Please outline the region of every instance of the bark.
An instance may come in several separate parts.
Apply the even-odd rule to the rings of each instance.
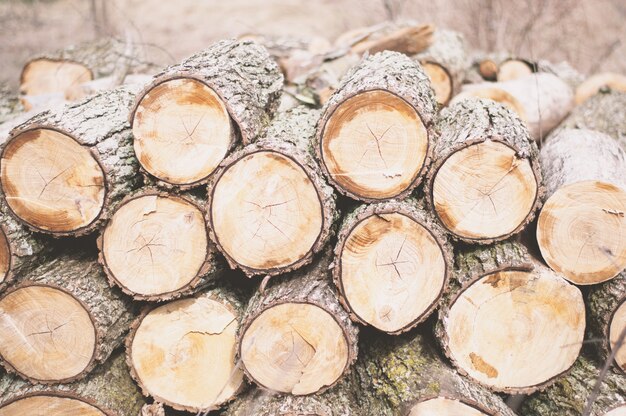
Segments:
[[[350,316],[353,321],[365,325],[369,324],[357,316],[351,308],[344,292],[341,276],[341,257],[346,240],[354,228],[364,219],[374,215],[390,213],[400,213],[420,224],[430,232],[441,248],[446,265],[446,275],[442,291],[433,304],[423,315],[409,325],[398,331],[389,333],[393,335],[408,331],[426,319],[439,302],[440,298],[447,289],[452,269],[452,247],[448,241],[447,234],[443,228],[425,208],[421,201],[408,199],[404,201],[392,200],[370,205],[362,205],[344,216],[338,235],[338,241],[334,249],[335,265],[333,269],[333,280],[338,289],[340,302],[346,310],[350,311]]]
[[[415,109],[428,132],[429,145],[422,170],[412,184],[404,191],[395,197],[400,200],[411,193],[420,182],[430,162],[434,145],[434,134],[432,127],[436,113],[436,101],[428,78],[421,67],[409,58],[399,53],[386,51],[365,58],[359,65],[352,68],[344,77],[341,84],[326,104],[323,110],[323,114],[318,124],[315,142],[316,156],[321,162],[322,154],[321,143],[325,125],[335,110],[346,100],[362,92],[376,90],[385,90],[398,96],[407,102]],[[320,163],[321,167],[329,182],[341,193],[353,199],[359,199],[365,202],[377,202],[370,199],[357,196],[338,185],[331,176],[324,163]]]
[[[336,207],[336,197],[333,190],[319,173],[319,166],[312,154],[313,138],[315,134],[315,127],[320,115],[319,110],[312,110],[300,106],[278,115],[268,127],[259,141],[233,153],[222,162],[214,174],[208,186],[208,226],[210,237],[225,257],[232,269],[239,267],[249,276],[258,274],[275,275],[291,271],[310,263],[314,255],[324,247],[334,232],[335,224],[339,217]],[[323,223],[321,232],[314,245],[304,257],[290,266],[259,270],[239,264],[223,250],[215,233],[210,212],[214,188],[220,179],[225,169],[245,156],[263,150],[272,151],[287,156],[296,162],[306,173],[316,190],[322,206]]]
[[[356,360],[358,353],[358,329],[351,321],[349,315],[341,306],[336,293],[332,284],[332,255],[329,251],[324,253],[313,263],[294,273],[283,275],[270,281],[266,287],[261,287],[252,297],[248,303],[238,337],[239,344],[241,347],[241,339],[254,320],[265,311],[275,306],[288,302],[309,304],[317,306],[330,314],[341,328],[348,346],[348,360],[343,373],[345,374]],[[243,364],[242,365],[248,378],[254,380]],[[242,355],[241,349],[238,350],[238,357]],[[329,385],[323,389],[333,387]]]
[[[261,132],[269,123],[278,107],[282,90],[283,77],[277,64],[270,56],[265,48],[251,41],[224,40],[213,44],[205,50],[188,58],[179,64],[168,67],[156,75],[151,83],[137,97],[135,108],[131,113],[131,124],[137,106],[146,93],[159,84],[171,79],[182,78],[193,78],[207,85],[221,97],[231,117],[237,126],[244,145],[254,142]]]
[[[21,103],[17,94],[12,92],[6,85],[0,83],[0,124],[5,122],[12,118],[16,115],[24,110],[22,103]]]
[[[626,190],[626,179],[623,174],[626,168],[626,154],[612,138],[604,134],[588,130],[563,129],[555,133],[542,148],[540,156],[540,161],[546,189],[546,199],[550,198],[561,187],[578,182],[592,180],[610,183]]]
[[[54,232],[53,236],[78,236],[87,234],[99,228],[112,213],[121,199],[131,191],[138,187],[140,179],[137,173],[137,163],[132,146],[132,131],[129,126],[127,120],[134,96],[135,88],[125,86],[109,91],[100,93],[76,104],[38,114],[21,125],[12,130],[8,141],[26,131],[41,128],[57,130],[67,135],[83,146],[88,147],[104,171],[105,179],[105,197],[103,206],[98,217],[85,227],[70,232]],[[44,232],[48,231],[24,223],[35,231]]]
[[[528,416],[543,416],[548,415],[571,416],[583,416],[587,401],[593,390],[600,373],[599,364],[582,355],[567,376],[560,379],[552,386],[541,392],[536,393],[528,398],[522,406],[521,413]],[[626,378],[609,370],[601,384],[599,394],[595,399],[590,416],[604,416],[606,412],[626,403]]]
[[[474,144],[490,141],[500,142],[514,149],[518,159],[525,159],[529,161],[537,184],[537,194],[533,205],[527,217],[513,232],[494,238],[477,240],[467,239],[453,234],[453,238],[473,243],[486,244],[505,239],[525,228],[527,224],[533,220],[535,213],[541,205],[543,193],[542,179],[539,161],[539,151],[522,122],[512,111],[502,105],[483,99],[468,99],[454,104],[440,113],[436,127],[440,134],[434,148],[433,154],[434,162],[429,171],[425,190],[428,203],[434,208],[433,195],[434,180],[438,171],[449,157],[456,152]]]
[[[115,289],[111,289],[104,273],[94,256],[85,253],[61,254],[54,259],[39,266],[26,275],[19,276],[18,282],[7,291],[4,296],[20,288],[32,285],[47,286],[60,289],[78,299],[88,312],[96,331],[96,343],[93,354],[87,367],[77,375],[64,380],[38,380],[32,379],[23,374],[18,374],[34,383],[46,383],[71,382],[85,377],[96,365],[105,362],[112,353],[121,343],[135,315],[134,307],[129,299],[119,291]],[[2,359],[2,363],[7,371],[18,373],[6,360]]]
[[[622,148],[626,150],[626,92],[622,92],[608,89],[604,89],[575,108],[572,112],[561,124],[558,128],[572,128],[594,130],[610,136],[619,142]]]
[[[537,67],[537,72],[543,72],[550,73],[555,75],[564,81],[574,90],[575,90],[578,85],[584,81],[584,75],[570,65],[570,63],[566,61],[555,63],[545,60],[539,60],[536,65]]]
[[[609,357],[611,352],[610,337],[610,329],[611,321],[617,309],[626,302],[626,271],[622,271],[618,276],[607,282],[597,285],[591,287],[587,300],[588,316],[587,322],[588,326],[589,339],[596,340],[593,344],[597,353],[602,362],[606,361]],[[626,372],[626,368],[622,368],[614,362],[616,371]]]
[[[132,416],[139,415],[140,409],[146,403],[140,391],[131,378],[124,357],[123,351],[119,351],[95,370],[85,379],[66,384],[59,384],[54,386],[32,385],[21,379],[11,374],[3,374],[0,380],[0,397],[3,403],[0,408],[20,398],[30,395],[51,395],[63,397],[76,398],[96,406],[106,413],[112,416]]]

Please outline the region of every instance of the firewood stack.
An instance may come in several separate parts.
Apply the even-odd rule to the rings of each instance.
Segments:
[[[439,29],[402,27],[353,32],[349,47],[315,60],[318,68],[349,53],[358,57],[339,83],[325,90],[326,99],[306,106],[284,99],[284,76],[276,60],[293,63],[306,44],[267,50],[257,40],[225,40],[157,73],[143,88],[124,85],[36,115],[10,131],[0,153],[0,390],[0,416],[74,414],[120,416],[177,414],[269,415],[516,415],[581,415],[586,407],[596,416],[626,414],[626,347],[621,348],[626,322],[626,164],[623,96],[603,88],[563,122],[575,103],[571,82],[518,58],[469,63],[461,35]],[[487,71],[492,63],[492,82],[461,85],[471,71]],[[53,60],[28,63],[25,74],[45,73]],[[520,406],[508,407],[507,395],[529,395]],[[416,48],[405,48],[418,35]]]

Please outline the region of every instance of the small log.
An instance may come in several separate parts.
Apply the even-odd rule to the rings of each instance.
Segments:
[[[158,184],[168,187],[190,188],[207,183],[209,177],[239,139],[245,145],[253,142],[270,121],[278,107],[283,81],[283,77],[276,63],[264,48],[250,41],[225,40],[214,44],[202,52],[188,58],[181,63],[167,68],[157,75],[138,96],[130,116],[134,137],[134,149],[140,164],[146,174],[156,179]]]
[[[542,190],[537,146],[531,139],[525,126],[514,113],[502,105],[488,100],[468,99],[459,102],[443,110],[439,116],[437,127],[441,134],[434,148],[434,163],[429,172],[429,180],[426,189],[428,200],[437,218],[454,238],[469,242],[485,244],[504,239],[519,232],[532,220],[541,200]]]
[[[351,321],[347,312],[342,308],[332,285],[331,270],[332,255],[328,251],[313,263],[294,273],[273,279],[253,296],[248,305],[238,338],[238,353],[243,368],[248,378],[264,389],[296,395],[307,395],[325,390],[336,384],[357,358],[358,329]]]
[[[434,30],[434,26],[426,24],[427,25],[412,25],[405,27],[390,27],[385,30],[380,30],[370,34],[364,39],[351,46],[351,52],[360,55],[365,53],[374,54],[385,51],[393,51],[408,55],[413,55],[421,52],[428,48],[431,44]]]
[[[500,82],[508,81],[526,77],[537,71],[536,70],[536,64],[527,60],[518,58],[508,58],[499,64],[497,72],[497,81]]]
[[[52,261],[43,263],[26,275],[20,277],[20,281],[0,296],[0,356],[2,364],[6,369],[34,383],[68,383],[85,377],[97,364],[105,361],[120,344],[134,317],[131,302],[120,292],[109,287],[106,277],[97,261],[88,254],[62,254]]]
[[[190,298],[173,301],[144,312],[134,323],[126,342],[127,360],[133,377],[146,395],[152,396],[155,400],[177,409],[197,413],[216,409],[234,397],[242,386],[243,372],[235,361],[236,339],[243,308],[238,295],[233,291],[223,288],[214,288]]]
[[[398,334],[409,330],[426,319],[437,305],[447,285],[451,266],[452,250],[445,232],[428,211],[414,201],[407,199],[403,202],[391,201],[361,206],[344,218],[335,251],[336,260],[333,276],[340,293],[340,299],[354,321],[374,327],[390,334]]]
[[[540,160],[546,188],[546,201],[539,215],[537,226],[537,239],[542,256],[549,266],[575,284],[585,285],[594,284],[609,280],[626,268],[626,241],[621,237],[626,231],[626,181],[623,174],[626,170],[626,154],[615,140],[601,133],[589,130],[563,129],[549,139],[541,151]]]
[[[6,203],[15,217],[33,230],[58,236],[77,236],[87,234],[95,230],[110,216],[118,202],[127,194],[138,186],[137,163],[132,150],[132,133],[126,120],[135,94],[129,87],[121,87],[114,90],[98,94],[76,104],[38,114],[23,124],[13,129],[2,151],[0,180]]]
[[[340,192],[354,199],[371,202],[394,198],[404,199],[419,184],[429,163],[434,143],[434,134],[431,127],[436,112],[434,95],[427,76],[419,65],[406,56],[393,52],[382,52],[365,59],[345,76],[340,87],[332,96],[325,106],[322,118],[318,124],[315,149],[322,168],[331,184]]]
[[[457,253],[455,276],[456,281],[449,299],[440,310],[440,323],[437,334],[446,354],[460,373],[494,391],[517,394],[533,392],[549,385],[573,365],[581,349],[585,331],[585,307],[580,290],[546,267],[536,264],[533,270],[529,265],[527,252],[517,243],[505,242],[491,246],[471,247]]]
[[[224,268],[217,258],[214,248],[210,245],[203,204],[191,195],[173,195],[153,189],[145,188],[129,196],[122,201],[98,238],[99,260],[112,283],[120,287],[123,291],[138,300],[162,301],[194,293],[218,277]]]
[[[59,384],[54,386],[32,385],[11,374],[3,374],[0,378],[0,416],[11,416],[34,415],[57,416],[79,415],[92,416],[138,416],[140,410],[145,403],[140,391],[130,376],[123,352],[120,351],[112,356],[89,375],[86,379],[67,384]]]
[[[468,67],[467,48],[463,35],[458,32],[446,30],[437,30],[434,34],[432,43],[426,50],[411,57],[421,63],[425,72],[429,77],[439,105],[446,105],[450,100],[459,90],[465,78],[465,73]]]
[[[333,189],[327,184],[318,172],[319,168],[309,151],[320,112],[299,107],[277,117],[261,140],[233,153],[223,161],[209,185],[209,195],[207,219],[211,238],[233,269],[238,267],[249,276],[261,274],[274,275],[296,269],[310,262],[314,254],[322,249],[332,234],[332,226],[337,218]]]
[[[616,278],[602,284],[591,287],[587,302],[589,314],[588,323],[590,339],[595,340],[594,345],[602,361],[606,361],[610,356],[612,350],[617,349],[614,360],[617,369],[626,374],[626,346],[622,345],[618,346],[618,342],[622,333],[626,327],[626,271],[622,271]]]
[[[600,374],[600,364],[582,355],[576,362],[569,374],[559,380],[552,386],[541,392],[536,393],[525,400],[520,413],[526,416],[544,416],[548,415],[569,416],[622,416],[626,410],[626,376],[609,371],[601,383],[599,393],[595,399],[590,413],[584,413],[589,398],[593,391],[597,380]]]
[[[592,76],[580,84],[576,90],[576,94],[575,98],[576,104],[581,104],[601,90],[608,88],[617,91],[626,92],[626,75],[614,73],[601,73]]]

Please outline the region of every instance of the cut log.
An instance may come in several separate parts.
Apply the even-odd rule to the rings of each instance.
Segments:
[[[542,392],[535,393],[524,402],[520,413],[526,416],[544,416],[548,415],[569,416],[623,416],[626,411],[626,377],[609,371],[601,384],[599,393],[595,399],[590,413],[584,413],[589,398],[593,391],[597,380],[600,374],[600,364],[582,355],[573,367],[570,373]]]
[[[24,65],[20,79],[20,91],[26,95],[37,95],[54,93],[58,92],[63,93],[79,85],[97,78],[112,76],[123,79],[127,73],[150,73],[157,69],[156,65],[147,61],[145,57],[145,51],[140,49],[134,44],[113,38],[106,38],[93,42],[88,42],[63,49],[46,55],[42,55],[31,59]]]
[[[322,118],[318,124],[315,148],[325,174],[338,191],[352,198],[370,202],[394,198],[404,198],[419,184],[430,161],[434,139],[431,125],[436,112],[434,95],[427,76],[419,65],[404,55],[393,52],[383,52],[367,58],[346,75],[341,85],[326,104]]]
[[[435,146],[434,155],[435,162],[429,172],[429,182],[427,187],[428,201],[434,209],[437,218],[455,239],[484,244],[505,239],[522,230],[532,219],[536,210],[540,205],[542,190],[537,146],[530,137],[526,128],[513,112],[502,105],[488,100],[466,99],[453,105],[441,112],[437,124],[441,135]]]
[[[192,56],[181,63],[167,68],[155,76],[153,80],[137,97],[135,107],[130,116],[134,137],[134,150],[145,173],[157,179],[158,184],[169,187],[191,188],[205,183],[239,138],[246,144],[253,142],[270,121],[278,106],[283,82],[283,77],[278,66],[265,49],[251,41],[237,41],[229,40],[215,43],[201,53]]]
[[[285,275],[271,280],[266,288],[254,294],[247,307],[239,336],[239,356],[246,375],[260,387],[278,392],[296,395],[305,395],[322,391],[335,385],[356,359],[358,330],[340,304],[332,286],[331,271],[332,254],[327,251],[314,263],[291,275]]]
[[[444,30],[437,30],[434,34],[432,44],[427,49],[412,58],[421,63],[426,74],[430,79],[438,105],[446,105],[459,89],[465,78],[465,72],[467,69],[467,49],[464,38],[460,33],[454,31]]]
[[[567,61],[562,61],[558,63],[554,63],[546,60],[540,60],[536,62],[537,72],[543,72],[550,73],[555,75],[564,81],[574,90],[585,80],[585,76],[582,74]]]
[[[224,160],[209,185],[208,220],[211,238],[233,268],[238,267],[249,276],[260,274],[275,275],[298,268],[310,262],[313,255],[325,245],[331,234],[331,228],[336,219],[335,196],[332,189],[322,178],[317,164],[309,153],[310,143],[315,133],[315,124],[319,118],[319,112],[298,107],[277,117],[265,134],[263,139],[234,153]]]
[[[414,201],[408,200],[403,202],[391,201],[370,205],[364,205],[347,215],[339,233],[339,240],[335,249],[336,263],[333,272],[335,282],[340,292],[342,304],[351,312],[351,318],[356,322],[372,326],[387,333],[396,334],[407,331],[426,319],[437,305],[447,285],[451,263],[452,249],[448,242],[446,233],[428,212]]]
[[[493,81],[497,81],[498,67],[497,63],[490,59],[483,59],[478,64],[478,70],[480,74],[484,80]]]
[[[42,264],[23,277],[20,282],[6,291],[0,298],[0,357],[5,368],[35,383],[63,383],[81,379],[99,363],[104,362],[115,348],[121,344],[134,316],[130,300],[118,291],[110,289],[105,275],[97,261],[87,254],[63,254],[51,261]]]
[[[571,87],[555,75],[548,73],[536,73],[531,75],[505,82],[472,84],[465,86],[460,94],[455,97],[452,102],[457,102],[468,97],[488,98],[501,103],[514,110],[526,124],[533,138],[540,141],[566,117],[574,106],[573,93]]]
[[[594,130],[609,135],[619,142],[622,148],[626,150],[626,92],[615,91],[610,90],[603,90],[587,100],[582,104],[574,108],[572,112],[561,124],[558,128],[573,128]]]
[[[492,246],[473,248],[457,254],[456,284],[449,300],[440,310],[440,324],[438,328],[438,338],[443,346],[446,354],[461,373],[494,391],[517,394],[533,392],[550,384],[573,365],[581,349],[585,331],[585,307],[580,290],[546,267],[536,264],[534,269],[529,270],[525,250],[515,243],[505,242]]]
[[[406,27],[388,27],[370,34],[361,41],[354,44],[351,48],[351,52],[360,55],[365,53],[374,54],[385,51],[393,51],[408,55],[413,55],[422,52],[431,45],[434,30],[434,26],[428,24],[424,25],[413,25]]]
[[[176,409],[197,413],[215,409],[233,397],[240,389],[243,379],[243,372],[235,361],[236,337],[243,307],[234,292],[224,289],[211,289],[191,298],[176,300],[148,311],[135,321],[127,341],[127,359],[132,375],[145,394]]]
[[[626,76],[615,73],[601,73],[592,76],[580,84],[576,90],[576,104],[581,104],[588,99],[593,96],[601,90],[608,88],[617,91],[626,92]]]
[[[588,323],[590,336],[589,338],[595,340],[594,345],[599,353],[599,357],[604,361],[609,358],[612,350],[616,349],[614,360],[617,368],[626,374],[626,346],[622,345],[618,346],[619,339],[626,326],[626,271],[622,271],[616,278],[591,288],[587,302],[589,313]]]
[[[76,415],[87,416],[138,416],[141,408],[145,403],[140,391],[130,376],[123,352],[121,350],[91,373],[86,379],[67,384],[62,384],[53,386],[37,385],[31,385],[17,377],[9,374],[4,374],[0,379],[0,416],[18,416],[29,415],[62,416]]]
[[[173,195],[147,188],[135,193],[123,200],[103,230],[98,242],[100,253],[99,259],[112,283],[118,286],[126,293],[139,300],[166,300],[192,293],[205,286],[219,275],[223,268],[215,256],[215,251],[209,243],[208,232],[203,208],[197,200],[190,195],[184,196]]]
[[[497,72],[497,81],[502,82],[526,77],[537,71],[536,70],[536,65],[529,61],[517,58],[509,58],[500,63]]]
[[[127,121],[134,94],[129,87],[121,87],[114,90],[98,94],[82,102],[54,111],[48,111],[37,115],[12,131],[6,145],[2,148],[0,178],[3,192],[8,206],[17,219],[36,231],[47,233],[57,236],[86,234],[98,228],[104,220],[108,218],[121,198],[138,186],[137,163],[132,150],[132,134]]]
[[[539,216],[537,227],[537,239],[542,256],[549,266],[573,283],[584,285],[599,283],[613,278],[626,267],[626,241],[623,237],[626,233],[626,182],[624,175],[626,168],[626,155],[615,140],[603,134],[589,130],[563,129],[550,139],[542,149],[540,159],[545,182],[547,199]]]

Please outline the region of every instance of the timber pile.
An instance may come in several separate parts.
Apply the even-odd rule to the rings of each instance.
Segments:
[[[350,31],[334,42],[254,36],[219,42],[181,62],[163,69],[142,86],[118,86],[62,107],[53,106],[10,129],[0,155],[0,416],[33,414],[123,416],[179,414],[364,416],[386,415],[622,415],[626,410],[626,177],[624,94],[616,77],[588,83],[600,92],[574,109],[576,76],[568,67],[503,55],[480,56],[470,62],[460,34],[406,22]],[[86,74],[89,54],[79,59],[66,54],[29,63],[24,70],[28,88],[47,84],[46,75]],[[22,117],[16,97],[2,92],[1,121]],[[520,407],[508,407],[507,395],[525,398]],[[102,63],[96,70],[104,77],[112,67]]]

